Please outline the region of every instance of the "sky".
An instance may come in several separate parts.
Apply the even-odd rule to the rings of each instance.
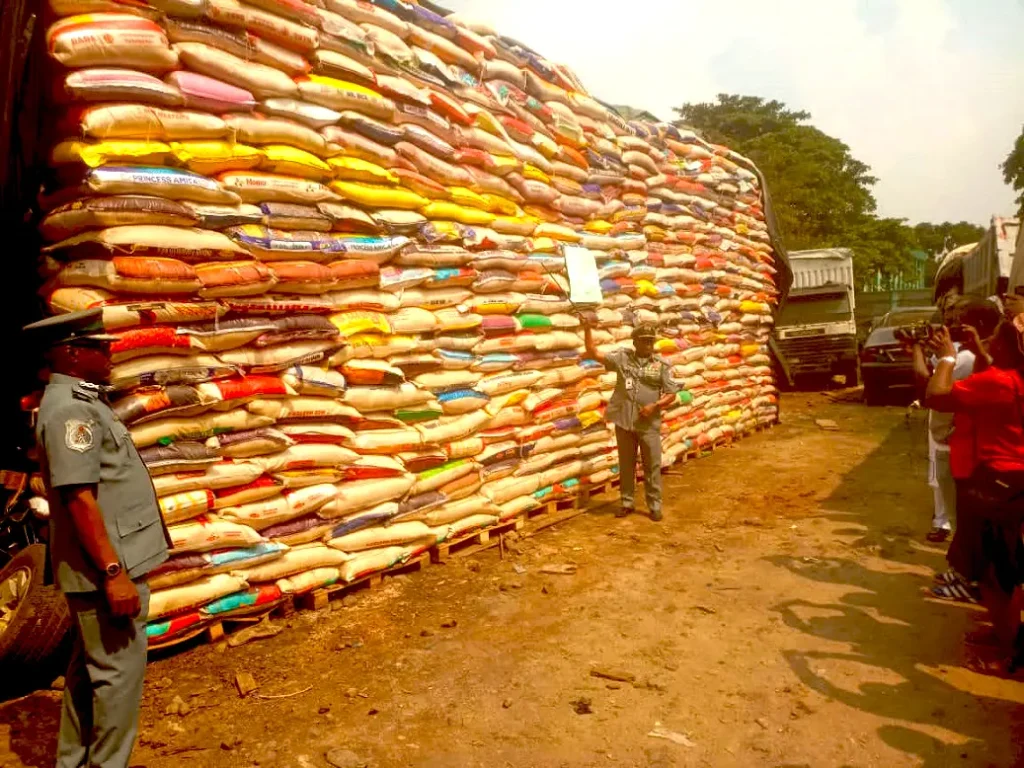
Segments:
[[[672,108],[686,102],[713,101],[718,92],[778,98],[792,108],[811,112],[813,125],[847,143],[855,157],[872,167],[879,215],[909,219],[910,223],[966,220],[986,226],[993,215],[1012,215],[1014,196],[998,169],[1024,126],[1024,0],[667,0],[438,0],[442,6],[493,25],[499,33],[518,39],[551,60],[569,65],[591,92],[606,102],[643,108],[665,120],[676,118]]]

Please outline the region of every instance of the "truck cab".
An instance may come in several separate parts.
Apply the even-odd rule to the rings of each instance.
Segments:
[[[785,357],[794,381],[798,382],[811,376],[844,376],[848,385],[855,385],[859,378],[859,365],[853,277],[852,252],[844,247],[809,251],[790,252],[790,261],[794,276],[793,287],[777,321],[776,334],[780,350]]]

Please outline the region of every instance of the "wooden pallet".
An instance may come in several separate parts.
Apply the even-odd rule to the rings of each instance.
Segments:
[[[521,530],[526,522],[523,516],[517,516],[489,528],[470,533],[458,538],[437,545],[429,552],[432,563],[444,563],[453,558],[466,557],[499,545],[501,541],[501,537],[508,533]]]
[[[273,604],[261,607],[258,613],[238,616],[225,616],[213,618],[169,640],[150,642],[148,649],[152,651],[159,651],[179,646],[194,641],[201,643],[213,644],[225,639],[229,635],[239,630],[260,622],[269,616],[280,618],[287,618],[294,614],[295,610],[294,604],[290,596],[283,596]]]
[[[594,497],[612,493],[619,489],[621,484],[621,478],[617,475],[603,482],[586,487],[582,489],[579,498],[579,505],[584,507],[589,505],[591,501]]]
[[[579,497],[568,498],[550,501],[543,505],[526,513],[526,519],[521,534],[524,538],[534,535],[540,531],[574,518],[586,512],[589,504],[583,504]]]
[[[421,570],[430,563],[430,553],[423,553],[415,558],[387,569],[373,573],[349,583],[337,584],[321,588],[295,596],[295,604],[297,608],[304,610],[318,610],[327,606],[331,600],[337,599],[356,591],[378,587],[383,583],[384,579],[391,576],[409,573]]]

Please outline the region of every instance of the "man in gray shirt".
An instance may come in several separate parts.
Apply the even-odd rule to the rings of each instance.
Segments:
[[[676,401],[678,387],[672,379],[670,366],[653,353],[657,332],[653,325],[637,325],[632,335],[634,350],[621,348],[604,355],[594,345],[589,321],[584,318],[584,338],[587,355],[617,374],[616,385],[607,409],[606,419],[615,425],[619,460],[621,507],[618,516],[626,516],[634,511],[636,457],[638,449],[643,463],[646,501],[651,519],[659,522],[662,518],[661,463],[661,411]]]
[[[51,375],[39,408],[36,435],[41,451],[41,469],[50,504],[50,555],[57,584],[66,596],[72,617],[73,650],[66,677],[56,768],[127,768],[136,736],[147,652],[146,621],[149,594],[143,577],[167,558],[169,541],[150,476],[126,429],[106,403],[102,385],[110,377],[110,337],[102,335],[102,310],[88,310],[47,319],[24,328],[32,343],[46,348]]]

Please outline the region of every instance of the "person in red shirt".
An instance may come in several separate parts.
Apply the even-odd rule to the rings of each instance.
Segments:
[[[948,329],[943,328],[935,335],[935,346],[939,361],[926,389],[925,404],[936,411],[954,413],[954,429],[949,441],[951,468],[957,483],[958,530],[947,556],[952,569],[966,582],[979,581],[983,598],[991,613],[1000,650],[1011,656],[1020,627],[1021,585],[1024,580],[1024,544],[1021,537],[1021,525],[1024,520],[1024,356],[1019,333],[1011,322],[1003,321],[988,342],[981,342],[971,328],[965,329],[980,352],[972,376],[954,382],[955,348]],[[944,585],[948,592],[950,587],[964,589],[964,583]]]

